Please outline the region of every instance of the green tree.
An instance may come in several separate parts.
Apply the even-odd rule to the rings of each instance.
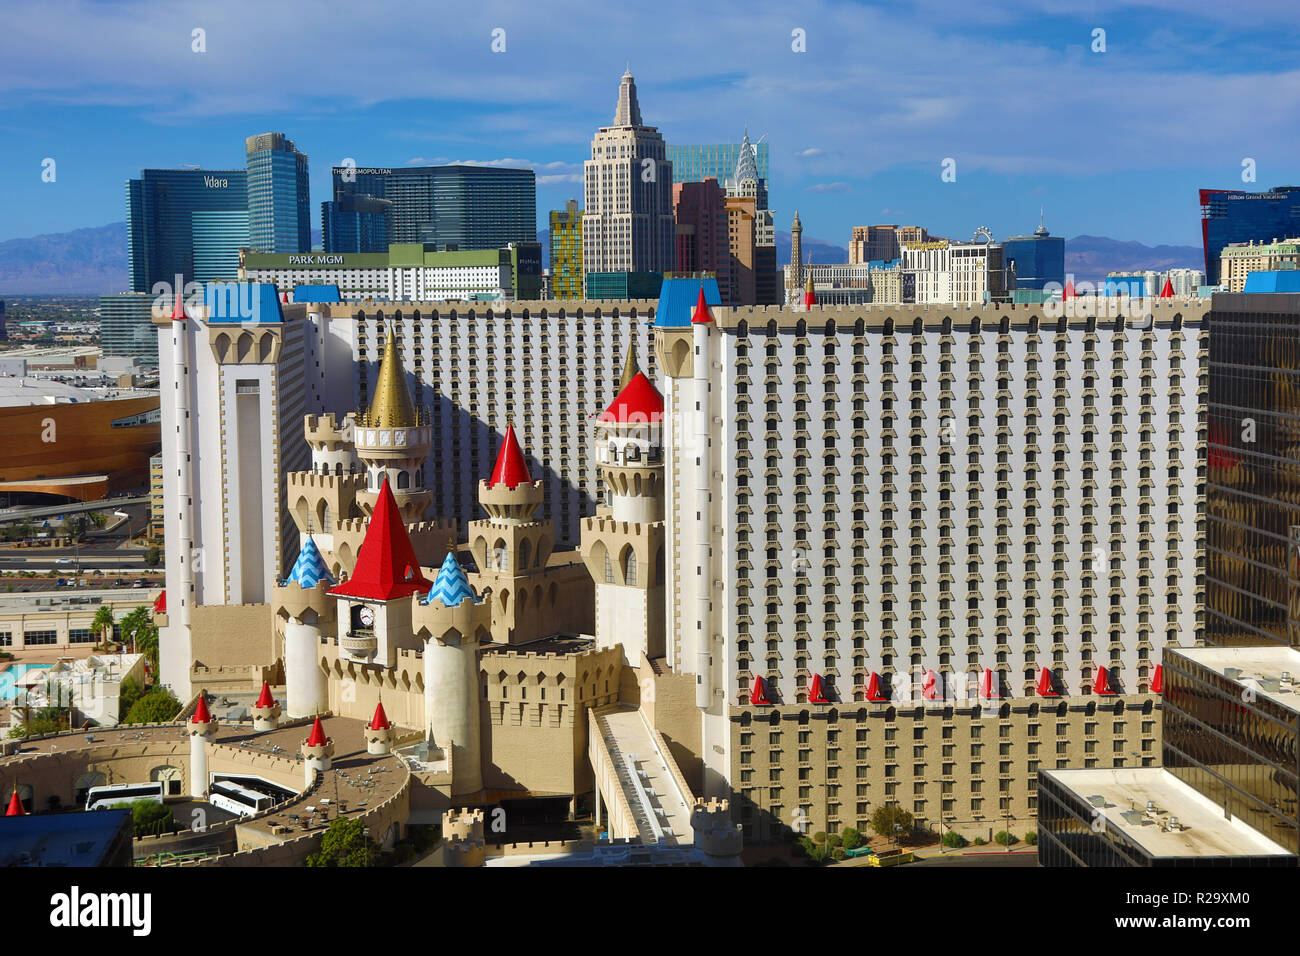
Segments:
[[[126,718],[134,704],[144,695],[144,689],[132,677],[127,677],[121,683],[119,690],[119,722],[126,722]]]
[[[364,831],[365,827],[361,820],[336,819],[330,825],[322,839],[320,852],[308,856],[305,864],[310,867],[366,867],[370,865],[372,850]]]
[[[873,814],[871,823],[873,831],[883,837],[894,837],[896,825],[901,828],[898,832],[903,833],[910,831],[913,825],[913,815],[896,804],[885,804],[877,807]]]
[[[951,830],[944,834],[941,842],[944,847],[953,849],[965,847],[968,841],[963,836],[956,832]]]
[[[162,560],[162,551],[157,545],[148,547],[144,559],[146,567],[153,569],[157,568]]]
[[[994,842],[1003,846],[1009,846],[1017,841],[1016,837],[1007,831],[1000,831],[994,835]]]
[[[112,607],[106,604],[101,604],[97,610],[92,623],[92,629],[101,632],[103,643],[107,646],[112,639],[114,625],[116,623]]]
[[[843,847],[847,850],[853,850],[862,846],[863,842],[860,831],[852,827],[846,827],[842,833]]]
[[[181,704],[169,689],[156,686],[147,693],[140,697],[130,708],[123,722],[128,724],[159,723],[174,721],[181,708]]]
[[[1037,835],[1035,830],[1031,830],[1026,832],[1024,837],[1024,841],[1026,844],[1032,846],[1037,844]]]
[[[123,641],[131,643],[134,651],[145,654],[156,671],[158,662],[158,629],[153,622],[151,610],[144,606],[139,606],[122,618],[119,624],[119,628]]]
[[[68,715],[66,709],[56,708],[40,708],[29,715],[26,720],[15,723],[8,736],[12,738],[21,738],[62,732],[68,730]]]

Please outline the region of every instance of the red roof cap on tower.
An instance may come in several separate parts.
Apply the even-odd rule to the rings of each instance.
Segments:
[[[814,674],[812,683],[808,697],[808,702],[815,704],[825,704],[830,702],[825,695],[823,682],[820,674]]]
[[[1166,279],[1160,293],[1160,297],[1165,298],[1173,297],[1174,293],[1170,278],[1166,278]]]
[[[817,304],[817,301],[814,289],[812,277],[810,271],[808,280],[806,284],[802,302],[804,307],[810,309]]]
[[[940,699],[941,687],[937,673],[932,669],[928,669],[925,674],[922,682],[923,698],[927,700],[936,700]]]
[[[275,706],[275,701],[270,691],[268,683],[264,680],[260,695],[256,702],[255,706],[259,708],[269,708]]]
[[[771,701],[767,698],[765,682],[761,676],[755,675],[753,684],[750,695],[750,703],[756,705],[770,705]]]
[[[25,815],[25,811],[16,789],[13,792],[5,814],[7,816],[18,816]]]
[[[874,702],[881,702],[887,699],[881,687],[881,679],[878,673],[873,671],[870,675],[866,691],[867,700]]]
[[[499,484],[504,484],[511,490],[515,489],[520,483],[531,484],[531,478],[524,454],[518,441],[512,425],[508,425],[492,474],[488,482],[489,488]]]
[[[701,286],[691,320],[693,324],[707,324],[715,322],[706,302],[703,287]]]
[[[981,675],[980,688],[979,694],[981,698],[990,699],[1000,698],[1001,695],[997,688],[995,673],[989,668],[985,668]]]
[[[282,303],[288,303],[289,299],[287,291],[282,294]]]
[[[381,701],[378,702],[373,716],[369,726],[370,730],[385,730],[391,728],[392,724],[387,718]]]
[[[166,591],[164,588],[155,600],[153,607],[154,614],[165,614],[167,610],[166,597]]]
[[[182,295],[178,290],[176,297],[174,308],[171,317],[171,321],[185,321],[187,317],[185,311]]]
[[[1110,686],[1108,669],[1103,666],[1099,666],[1095,679],[1093,687],[1094,693],[1100,695],[1112,695],[1115,693],[1114,689]]]
[[[1072,279],[1065,284],[1062,298],[1066,300],[1076,297],[1076,292]]]
[[[1044,697],[1054,697],[1059,696],[1053,688],[1053,676],[1050,670],[1044,666],[1040,668],[1040,671],[1036,689],[1039,696]]]
[[[1162,694],[1163,686],[1163,670],[1162,665],[1156,665],[1149,689],[1152,694]]]
[[[598,421],[625,424],[635,424],[658,423],[662,421],[664,407],[662,395],[643,372],[638,371],[605,411],[598,417]]]
[[[317,716],[314,721],[312,729],[310,734],[306,741],[306,746],[317,747],[328,745],[329,740],[326,736],[319,716]]]
[[[201,724],[211,723],[212,718],[206,702],[206,691],[201,691],[195,710],[190,723]]]
[[[330,589],[329,594],[373,600],[386,601],[407,597],[419,591],[428,591],[433,585],[422,576],[417,558],[388,481],[385,477],[352,573],[348,579]]]

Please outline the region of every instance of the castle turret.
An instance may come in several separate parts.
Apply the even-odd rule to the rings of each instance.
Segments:
[[[731,818],[728,801],[724,799],[712,799],[707,801],[697,798],[691,817],[694,845],[710,857],[719,860],[728,860],[739,866],[743,843],[742,830]]]
[[[5,814],[7,817],[27,815],[18,793],[16,786],[14,788]]]
[[[393,724],[388,720],[381,701],[376,704],[375,712],[363,731],[367,744],[367,753],[374,755],[384,755],[390,753],[393,734]]]
[[[606,503],[594,517],[583,519],[581,552],[596,589],[596,637],[598,647],[623,646],[628,665],[638,667],[642,653],[650,659],[664,655],[664,461],[662,451],[663,397],[642,371],[636,371],[608,408],[595,419],[594,449],[606,490]]]
[[[443,850],[443,865],[447,867],[476,867],[484,865],[486,857],[484,815],[481,809],[472,810],[467,809],[451,809],[444,812],[442,822]]]
[[[447,555],[427,596],[413,607],[413,625],[417,637],[423,639],[426,731],[431,750],[438,748],[451,758],[452,796],[475,794],[482,790],[479,645],[491,632],[491,604],[475,594],[453,551]]]
[[[323,773],[331,768],[334,751],[333,739],[326,736],[320,717],[316,717],[309,735],[300,747],[300,751],[304,760],[305,784],[309,788],[314,781],[317,773]]]
[[[281,713],[281,707],[272,695],[268,683],[264,680],[261,691],[252,711],[255,731],[271,731],[278,728],[278,720]]]
[[[206,699],[206,692],[201,690],[195,710],[188,724],[191,749],[190,760],[190,796],[199,800],[206,796],[208,784],[208,765],[207,742],[213,739],[218,728],[218,723],[209,710]]]
[[[309,534],[304,537],[303,547],[288,578],[273,588],[273,610],[284,622],[284,655],[286,675],[286,707],[289,716],[297,718],[316,715],[329,710],[327,676],[320,666],[321,637],[333,630],[330,625],[336,620],[337,601],[330,596],[329,589],[335,582]]]
[[[431,448],[431,429],[428,413],[416,407],[411,397],[394,332],[389,329],[372,402],[369,409],[357,417],[355,432],[355,450],[368,475],[366,489],[357,493],[357,502],[368,515],[376,505],[380,487],[386,481],[390,484],[404,522],[419,522],[433,500],[433,493],[424,486],[424,465]]]

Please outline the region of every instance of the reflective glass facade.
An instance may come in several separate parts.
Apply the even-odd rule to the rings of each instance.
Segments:
[[[250,248],[262,252],[291,253],[309,252],[311,248],[308,156],[297,150],[293,142],[280,133],[268,133],[246,138],[248,231]]]
[[[1259,692],[1243,692],[1243,685],[1166,647],[1163,660],[1163,767],[1258,831],[1294,853],[1300,853],[1300,815],[1297,810],[1297,796],[1300,792],[1300,714]]]
[[[581,299],[583,295],[582,219],[583,213],[574,200],[569,200],[565,210],[552,210],[549,215],[549,227],[551,295],[553,299]]]
[[[1002,244],[1008,263],[1014,261],[1016,268],[1016,288],[1041,290],[1046,283],[1058,283],[1063,287],[1065,279],[1064,257],[1065,251],[1065,238],[1046,235],[1032,236],[1017,236],[1006,239]]]
[[[146,365],[158,366],[158,333],[151,319],[153,296],[143,293],[124,293],[113,295],[102,295],[99,300],[102,351],[105,356],[138,358]]]
[[[367,196],[391,201],[390,242],[395,243],[434,243],[441,250],[467,251],[503,248],[511,242],[537,242],[535,173],[531,170],[469,166],[428,166],[400,168],[333,167],[333,200],[338,203],[345,195]]]
[[[151,293],[156,282],[173,283],[179,273],[185,283],[223,273],[219,277],[232,277],[236,274],[239,248],[248,245],[247,206],[247,175],[245,170],[148,170],[143,170],[140,178],[127,181],[127,206],[130,291]],[[203,278],[196,273],[196,245],[202,264]]]
[[[702,145],[667,145],[667,159],[672,163],[673,183],[700,182],[709,177],[717,179],[720,184],[724,184],[734,176],[741,153],[742,143]],[[756,151],[755,160],[759,178],[764,184],[769,180],[768,147],[767,142],[760,142],[754,147]]]
[[[1300,618],[1300,600],[1294,556],[1288,557],[1288,541],[1300,532],[1300,294],[1216,294],[1210,319],[1207,472],[1206,642],[1212,645],[1255,645],[1268,642],[1298,644],[1292,621]]]
[[[1282,186],[1266,192],[1202,189],[1200,193],[1205,269],[1208,284],[1217,285],[1220,281],[1220,253],[1229,243],[1266,242],[1300,235],[1300,187]]]
[[[346,195],[339,201],[322,203],[322,231],[323,251],[331,253],[387,253],[389,244],[389,229],[392,204],[386,200],[354,195]]]

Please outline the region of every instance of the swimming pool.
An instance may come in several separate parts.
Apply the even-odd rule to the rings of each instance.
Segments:
[[[52,664],[10,664],[8,668],[0,672],[0,700],[11,700],[16,697],[17,691],[15,682],[29,670],[44,669],[49,669]]]

